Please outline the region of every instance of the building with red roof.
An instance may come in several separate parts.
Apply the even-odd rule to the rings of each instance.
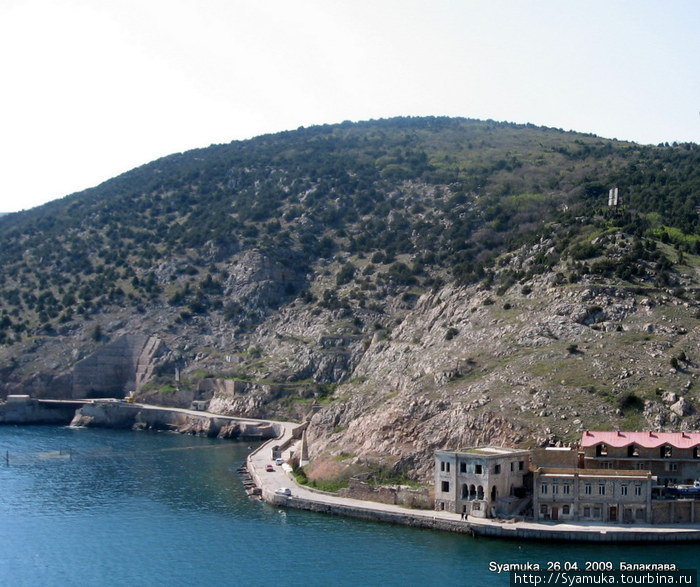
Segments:
[[[658,484],[667,486],[680,483],[691,484],[700,478],[700,432],[653,432],[601,431],[583,431],[580,447],[583,452],[583,468],[648,470],[658,478]]]

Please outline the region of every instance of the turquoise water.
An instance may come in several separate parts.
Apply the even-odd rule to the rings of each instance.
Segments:
[[[243,462],[251,445],[163,433],[131,432],[45,427],[0,427],[0,585],[481,585],[508,585],[508,575],[489,572],[489,563],[589,561],[675,562],[681,568],[697,568],[699,546],[606,546],[498,541],[374,523],[291,510],[284,511],[247,498],[235,469]],[[7,450],[10,454],[9,466],[4,462]]]

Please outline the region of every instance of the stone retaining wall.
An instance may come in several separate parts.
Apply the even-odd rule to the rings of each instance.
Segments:
[[[522,528],[514,524],[486,525],[470,522],[445,520],[437,517],[427,517],[415,515],[410,512],[399,514],[392,512],[366,509],[335,504],[322,503],[303,498],[282,496],[263,492],[264,500],[275,505],[329,514],[346,516],[371,521],[399,524],[414,527],[440,530],[479,536],[523,540],[568,541],[614,543],[688,542],[700,541],[700,531],[683,531],[645,532],[641,530],[633,532],[617,532],[613,530],[602,532],[591,530],[569,531],[544,528]]]

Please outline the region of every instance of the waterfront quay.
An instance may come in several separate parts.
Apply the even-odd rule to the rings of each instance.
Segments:
[[[296,425],[276,422],[284,430],[278,438],[266,442],[248,456],[247,463],[248,472],[260,489],[263,500],[274,505],[375,521],[482,536],[512,539],[614,543],[656,543],[700,541],[700,524],[681,524],[665,526],[646,524],[625,525],[621,524],[610,525],[589,523],[531,522],[519,520],[508,520],[477,518],[450,511],[420,510],[394,505],[347,498],[298,485],[287,462],[295,454],[300,454],[301,442],[295,433]],[[291,496],[280,495],[275,491],[284,487],[291,489]],[[279,455],[285,461],[285,465],[275,465],[273,457]],[[272,471],[265,470],[270,463],[274,466]]]
[[[69,423],[77,405],[87,411],[91,424],[108,428],[131,427],[135,424],[196,434],[211,433],[226,425],[236,426],[238,437],[269,439],[248,456],[246,465],[249,473],[259,490],[263,500],[274,505],[375,521],[482,536],[505,538],[562,541],[650,543],[700,541],[700,524],[651,525],[647,524],[611,525],[582,522],[541,521],[531,522],[518,519],[479,518],[448,511],[410,509],[405,507],[343,497],[302,486],[297,483],[287,462],[294,454],[301,455],[305,426],[296,423],[231,417],[205,411],[129,403],[108,398],[82,401],[33,400],[24,397],[16,403],[23,409],[17,412],[14,401],[3,405],[8,424],[49,423],[43,416],[48,411],[54,412],[59,406],[67,411],[65,424]],[[291,496],[281,495],[275,492],[282,487],[290,488]],[[285,464],[273,464],[280,457]],[[272,471],[265,470],[272,464]]]

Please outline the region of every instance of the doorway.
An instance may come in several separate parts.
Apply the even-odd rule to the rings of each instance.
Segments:
[[[618,521],[617,520],[617,506],[610,506],[609,509],[609,521],[614,522]]]
[[[551,520],[553,521],[557,521],[558,519],[558,507],[556,506],[552,506],[551,509]]]

